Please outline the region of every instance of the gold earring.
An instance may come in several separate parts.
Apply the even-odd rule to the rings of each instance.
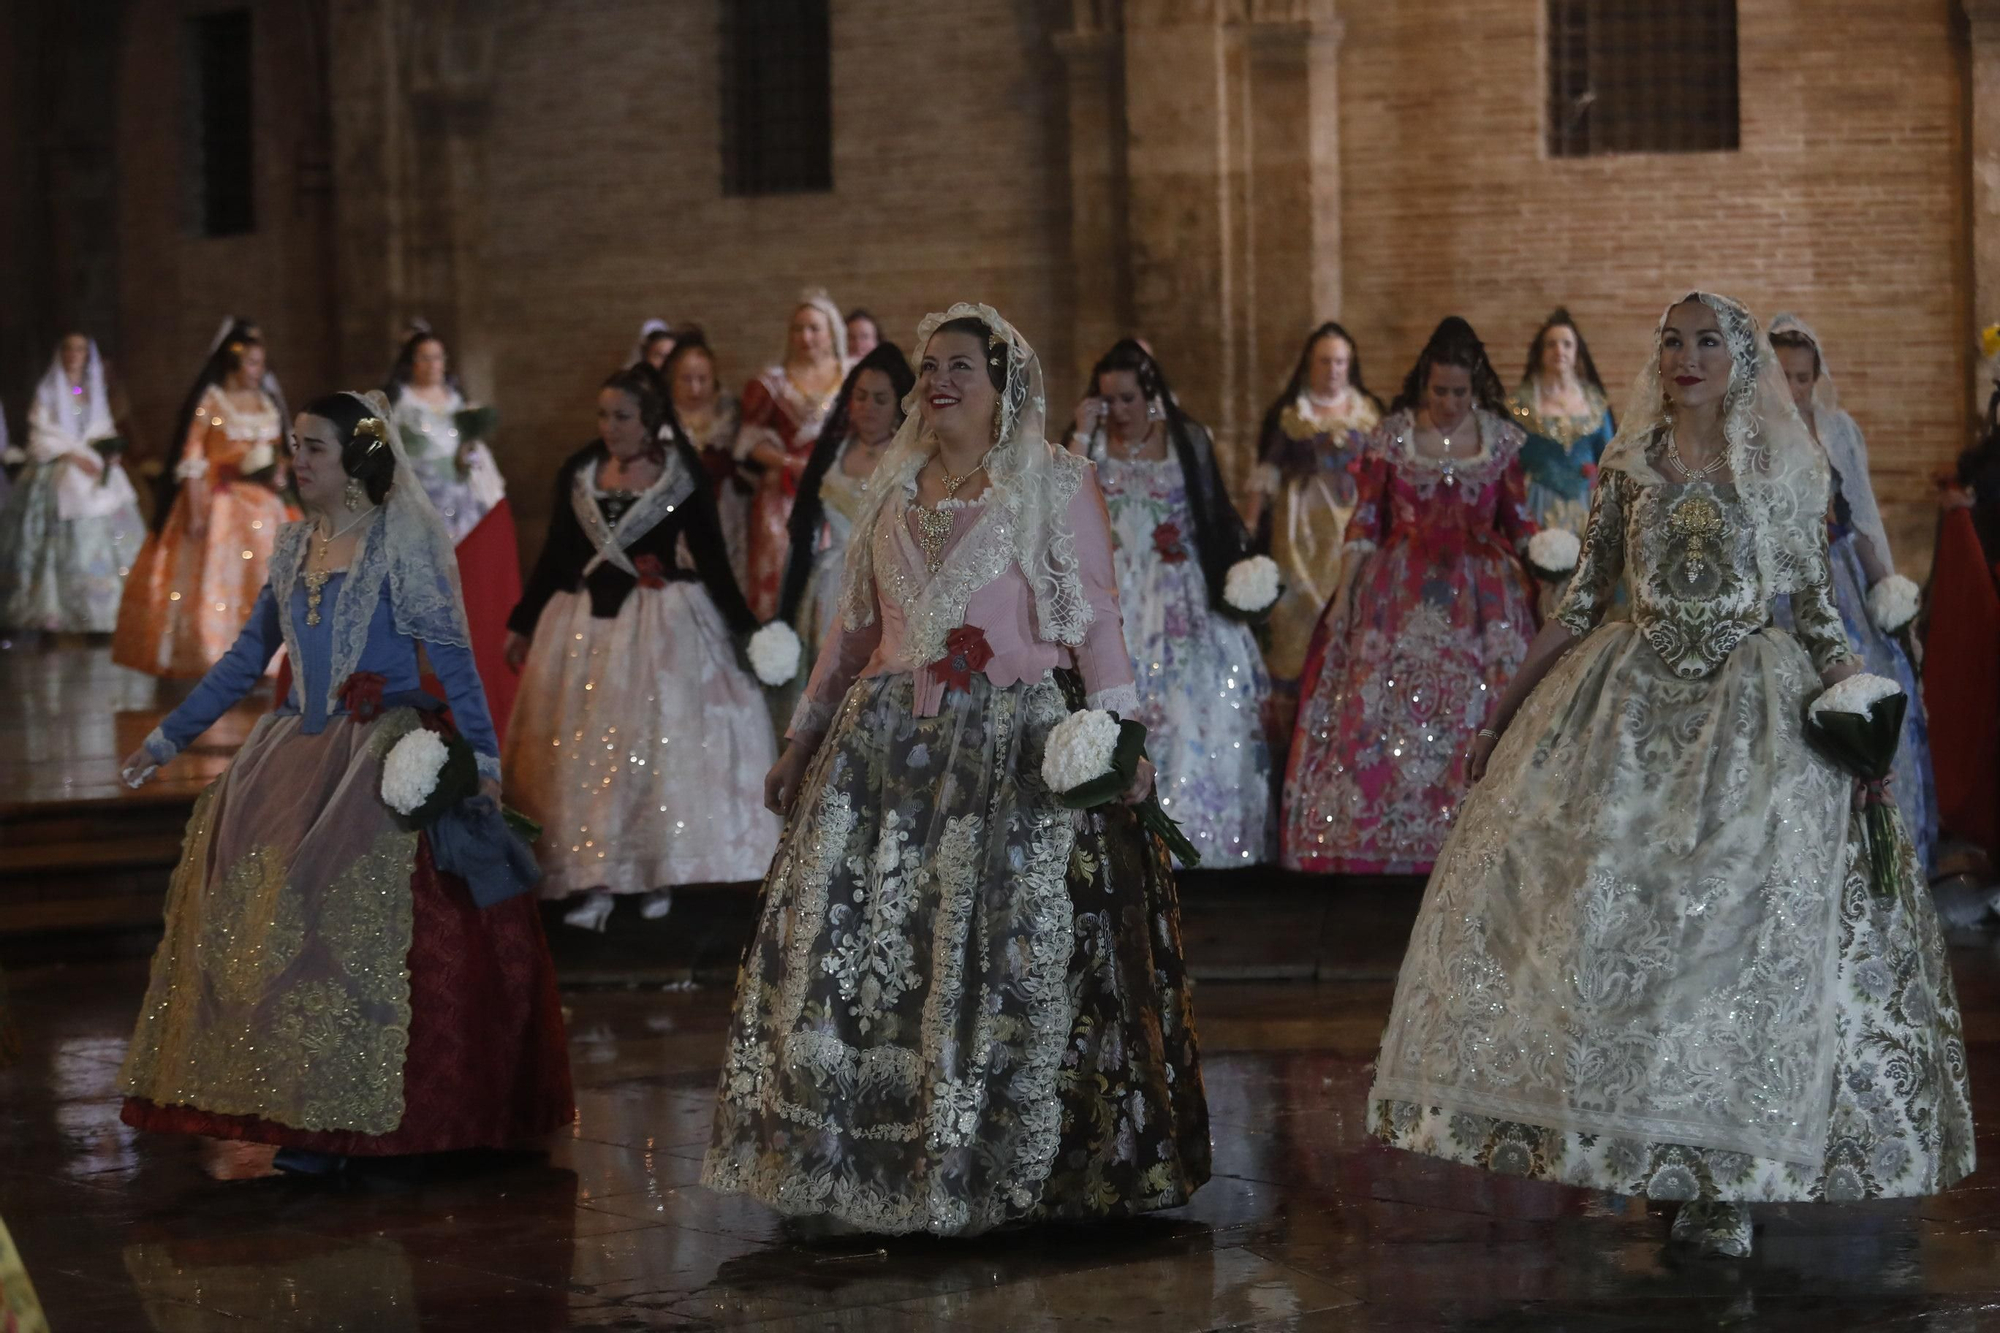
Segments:
[[[996,444],[1001,441],[1003,429],[1003,400],[996,398],[993,428],[993,440]]]
[[[362,486],[357,478],[350,477],[346,483],[344,490],[343,501],[345,508],[350,512],[358,511],[362,506],[364,495]]]

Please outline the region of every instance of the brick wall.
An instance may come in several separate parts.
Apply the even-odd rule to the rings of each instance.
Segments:
[[[643,317],[700,322],[719,351],[723,382],[737,387],[777,355],[799,290],[823,284],[844,309],[865,304],[907,351],[921,315],[956,299],[985,299],[1017,323],[1053,366],[1068,363],[1070,314],[1062,287],[1068,231],[1065,154],[1060,140],[1061,70],[1032,0],[962,0],[921,14],[891,0],[841,0],[833,10],[834,191],[828,195],[744,199],[722,197],[718,117],[718,24],[714,0],[552,2],[516,0],[501,12],[491,124],[486,288],[496,385],[489,387],[504,414],[500,453],[530,550],[539,542],[558,459],[592,434],[595,385],[624,358]]]
[[[1566,303],[1581,325],[1616,404],[1622,401],[1661,307],[1691,285],[1713,286],[1744,300],[1763,318],[1789,308],[1822,335],[1846,405],[1868,435],[1878,489],[1886,501],[1922,501],[1929,471],[1963,446],[1970,350],[1961,92],[1952,0],[1739,0],[1741,151],[1725,154],[1548,159],[1542,154],[1544,84],[1542,0],[1455,0],[1445,25],[1436,7],[1389,0],[1347,0],[1341,70],[1346,315],[1376,388],[1388,396],[1438,318],[1454,311],[1473,321],[1506,381],[1518,377],[1529,338],[1549,307]],[[1929,558],[1905,543],[1899,555]]]

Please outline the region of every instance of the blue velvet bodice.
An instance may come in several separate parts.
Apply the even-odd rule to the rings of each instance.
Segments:
[[[268,582],[260,592],[249,619],[232,647],[206,674],[190,696],[161,723],[158,733],[177,751],[187,746],[254,687],[284,640],[273,590]],[[302,581],[293,589],[290,618],[298,639],[291,692],[276,713],[302,716],[304,733],[317,734],[346,711],[337,703],[328,711],[332,647],[333,614],[346,574],[330,575],[322,594],[320,624],[307,624],[307,593]],[[458,729],[474,750],[482,774],[498,776],[499,746],[470,648],[461,645],[423,644],[432,671],[442,683]],[[369,622],[365,646],[355,671],[383,677],[385,699],[420,689],[419,642],[397,631],[386,586]]]

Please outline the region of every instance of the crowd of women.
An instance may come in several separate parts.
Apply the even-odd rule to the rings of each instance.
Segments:
[[[1267,415],[1246,511],[1231,502],[1214,445],[1143,342],[1119,341],[1097,362],[1065,443],[1049,444],[1043,368],[1024,335],[988,306],[960,303],[923,321],[907,354],[817,293],[794,308],[783,354],[731,401],[703,337],[653,321],[597,394],[595,435],[556,469],[548,532],[525,584],[472,544],[510,525],[498,471],[433,334],[412,334],[386,394],[334,393],[306,403],[274,459],[282,412],[252,327],[227,329],[191,402],[157,527],[132,557],[115,620],[118,661],[202,681],[125,765],[138,784],[284,661],[277,704],[196,807],[123,1080],[131,1124],[279,1144],[279,1165],[314,1174],[385,1156],[531,1143],[571,1113],[560,1005],[532,897],[488,890],[490,864],[400,796],[405,750],[457,746],[489,815],[502,797],[531,822],[542,893],[579,898],[568,920],[601,930],[624,894],[658,917],[683,883],[762,879],[758,924],[739,981],[703,1181],[761,1199],[802,1226],[965,1235],[1033,1219],[1105,1217],[1179,1205],[1208,1178],[1207,1114],[1169,852],[1140,816],[1154,792],[1206,862],[1430,876],[1381,1053],[1368,1123],[1387,1142],[1480,1167],[1682,1202],[1673,1235],[1719,1254],[1748,1252],[1750,1201],[1919,1195],[1951,1184],[1973,1161],[1962,1033],[1926,875],[1938,824],[1921,700],[1863,445],[1812,330],[1700,292],[1667,308],[1623,419],[1614,421],[1581,331],[1559,310],[1538,330],[1512,394],[1464,319],[1442,321],[1386,406],[1365,386],[1357,341],[1336,323],[1313,330]],[[117,466],[96,352],[64,340],[24,474],[0,521],[8,615],[122,560],[133,503],[63,516],[68,467],[100,487]],[[1882,846],[1881,780],[1862,786],[1808,738],[1808,705],[1865,667],[1906,700],[1891,847]],[[1060,728],[1096,709],[1145,724],[1145,755],[1090,809],[1056,784]],[[799,632],[798,664],[767,671],[757,644],[773,621]],[[1271,598],[1237,596],[1239,574],[1274,560]]]

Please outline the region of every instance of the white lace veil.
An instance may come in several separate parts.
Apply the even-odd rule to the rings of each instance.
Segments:
[[[365,406],[368,414],[356,431],[370,434],[393,454],[394,470],[391,488],[374,519],[364,526],[332,613],[331,669],[327,685],[327,707],[333,709],[343,685],[360,663],[370,623],[385,585],[389,594],[396,631],[425,643],[470,647],[454,542],[412,468],[382,392],[348,393]],[[297,661],[298,643],[290,622],[291,589],[300,574],[311,522],[289,524],[280,536],[272,563],[272,578],[289,648]]]
[[[671,333],[671,327],[663,317],[650,317],[643,321],[626,364],[628,368],[644,360],[647,344],[654,335]]]
[[[792,311],[793,316],[800,309],[810,306],[822,312],[827,318],[836,356],[843,367],[847,367],[848,357],[847,334],[845,320],[839,308],[824,288],[810,288],[802,292]],[[782,366],[787,365],[791,354],[788,319],[786,340],[780,349],[775,365]]]
[[[109,404],[105,377],[99,349],[94,339],[88,339],[88,357],[80,395],[74,392],[62,365],[62,343],[58,342],[47,371],[38,383],[35,396],[36,416],[43,428],[52,428],[68,441],[80,445],[112,436],[116,431]]]
[[[1652,462],[1654,448],[1664,446],[1674,418],[1659,372],[1661,346],[1668,315],[1679,304],[1697,300],[1714,311],[1733,362],[1723,406],[1728,461],[1738,493],[1756,525],[1756,558],[1767,595],[1796,592],[1824,577],[1824,519],[1830,492],[1829,464],[1797,413],[1772,346],[1747,308],[1730,297],[1697,290],[1669,305],[1656,326],[1652,353],[1638,374],[1617,434],[1600,459],[1600,469],[1622,471],[1641,485],[1658,485],[1665,481]]]
[[[1774,317],[1768,329],[1772,336],[1788,331],[1802,336],[1812,344],[1820,366],[1812,394],[1815,432],[1841,482],[1842,493],[1854,527],[1873,544],[1885,568],[1893,568],[1887,535],[1871,484],[1865,442],[1857,423],[1839,404],[1837,391],[1824,346],[1814,330],[1795,314],[1782,313]]]
[[[959,303],[923,318],[913,344],[919,360],[936,330],[960,317],[978,319],[991,332],[990,350],[1005,354],[1005,382],[1000,394],[998,440],[986,457],[988,517],[981,524],[1026,577],[1034,597],[1038,632],[1047,641],[1079,645],[1094,613],[1084,592],[1067,511],[1091,463],[1045,441],[1045,384],[1038,356],[1015,328],[987,304]],[[922,377],[903,402],[905,419],[876,470],[848,546],[842,596],[844,624],[854,630],[873,622],[882,571],[878,542],[883,523],[901,523],[913,478],[939,447],[935,435],[923,425],[919,400],[924,388]],[[913,661],[930,661],[942,656],[945,635],[962,623],[966,600],[990,577],[953,579],[950,556],[945,569],[904,598]],[[961,539],[961,549],[982,539],[975,531]]]

